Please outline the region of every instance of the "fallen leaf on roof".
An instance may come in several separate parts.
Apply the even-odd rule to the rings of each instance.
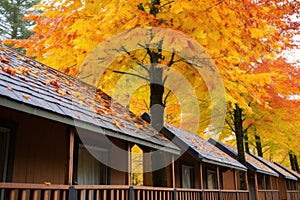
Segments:
[[[11,75],[15,75],[16,70],[14,68],[10,67],[5,67],[4,66],[3,71],[10,74]]]
[[[0,62],[7,64],[9,63],[9,60],[6,58],[0,57]]]
[[[31,71],[27,68],[23,67],[20,67],[16,69],[16,73],[21,74],[23,74],[27,76],[30,74],[27,72]]]
[[[58,89],[57,87],[56,91],[57,93],[63,96],[66,96],[66,90]]]
[[[10,91],[14,90],[10,87],[7,87],[8,92],[9,91]]]
[[[46,80],[44,84],[47,86],[49,86],[51,81],[49,80],[47,80],[47,82]]]
[[[26,94],[22,94],[23,97],[28,100],[30,99],[30,96]]]
[[[60,88],[60,84],[55,80],[53,80],[49,83],[52,83],[50,84],[56,87],[56,88]]]
[[[120,125],[116,122],[117,121],[113,119],[112,122],[118,129],[120,129]]]

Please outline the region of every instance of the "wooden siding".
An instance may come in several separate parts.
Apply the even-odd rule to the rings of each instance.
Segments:
[[[0,119],[9,120],[17,124],[15,149],[13,175],[12,182],[23,183],[39,183],[50,182],[54,184],[66,184],[66,177],[68,154],[67,128],[66,125],[37,117],[31,115],[18,112],[0,107]]]
[[[222,176],[223,186],[222,188],[226,190],[235,190],[236,188],[235,189],[234,174],[234,170],[226,168],[228,169],[224,172],[222,172]]]

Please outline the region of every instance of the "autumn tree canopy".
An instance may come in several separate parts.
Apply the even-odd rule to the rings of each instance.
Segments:
[[[236,111],[240,108],[243,115],[252,116],[256,110],[251,105],[259,105],[259,109],[271,109],[274,104],[270,104],[270,95],[280,99],[282,95],[279,90],[271,94],[267,87],[273,85],[274,77],[282,77],[281,65],[273,65],[273,70],[260,70],[262,62],[267,66],[275,60],[282,51],[294,47],[292,37],[299,32],[299,24],[293,21],[294,17],[299,15],[300,3],[296,1],[280,0],[265,1],[261,0],[230,0],[189,1],[185,0],[176,1],[164,0],[135,0],[131,1],[75,0],[58,1],[54,0],[40,3],[37,8],[43,10],[42,14],[29,13],[26,18],[34,21],[37,25],[33,28],[34,33],[28,40],[10,40],[9,42],[26,48],[28,56],[34,56],[38,60],[74,76],[80,75],[84,60],[89,53],[96,48],[98,44],[119,33],[137,28],[155,27],[176,30],[189,36],[201,45],[214,61],[220,73],[225,87],[228,111]],[[193,84],[199,101],[199,107],[208,111],[215,105],[206,105],[210,100],[203,80]],[[118,71],[135,67],[132,56],[126,57],[126,51],[125,56],[116,60],[113,64]],[[176,67],[184,72],[189,82],[202,79],[195,75],[187,62],[178,62]],[[108,72],[107,77],[102,80],[99,86],[110,94],[114,80],[114,74]],[[172,57],[172,52],[168,52],[167,56],[154,60],[158,63],[169,67]],[[166,112],[169,105],[175,106],[170,111],[179,113],[180,107],[173,93],[173,99],[170,104],[166,104]],[[173,45],[175,49],[183,48],[178,39],[171,37],[169,44]],[[284,83],[285,90],[294,82],[295,77],[292,73],[290,83]],[[208,124],[202,117],[201,123],[205,124],[199,131],[203,132]],[[166,90],[161,98],[166,97],[170,93]],[[145,111],[150,100],[145,100]],[[158,49],[152,53],[164,54]],[[170,120],[177,117],[168,114],[165,116],[172,116]],[[126,63],[132,64],[129,68]],[[288,96],[284,96],[285,101]]]

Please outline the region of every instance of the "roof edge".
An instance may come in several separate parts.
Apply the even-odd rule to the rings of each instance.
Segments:
[[[99,127],[96,126],[88,123],[58,114],[35,107],[28,105],[18,101],[12,100],[8,98],[0,96],[0,106],[6,107],[12,109],[30,114],[48,119],[68,125],[75,126],[91,131],[92,131],[103,134],[120,139],[124,140],[125,139],[128,141],[133,142],[149,147],[156,149],[161,149],[169,153],[180,155],[180,149],[174,148],[168,146],[164,146],[138,138],[127,136],[129,135],[119,134],[122,132],[117,132],[107,129]]]

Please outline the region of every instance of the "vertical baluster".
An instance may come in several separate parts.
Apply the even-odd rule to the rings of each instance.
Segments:
[[[61,198],[62,200],[66,200],[66,190],[63,190],[61,194]]]
[[[142,190],[142,199],[145,199],[145,192],[146,191]]]
[[[41,190],[34,190],[33,193],[33,200],[39,200],[41,195],[40,192],[41,194]]]
[[[103,199],[106,200],[107,198],[107,189],[103,189]]]
[[[121,190],[117,189],[116,190],[116,199],[119,199],[119,191]]]
[[[81,189],[79,192],[79,200],[85,200],[85,196],[84,193],[85,195],[85,190]]]
[[[116,200],[114,198],[114,190],[112,188],[111,193],[110,199],[112,200]]]
[[[86,199],[88,200],[92,200],[93,198],[93,191],[95,190],[92,189],[90,189],[86,191],[87,198]]]
[[[50,200],[51,196],[51,191],[49,190],[44,190],[44,199],[42,200]]]
[[[9,195],[9,199],[12,200],[17,200],[18,198],[18,190],[8,190]]]
[[[22,190],[21,196],[21,200],[29,200],[29,190],[24,190],[26,189]]]
[[[60,200],[60,190],[54,190],[53,193],[53,200]]]

